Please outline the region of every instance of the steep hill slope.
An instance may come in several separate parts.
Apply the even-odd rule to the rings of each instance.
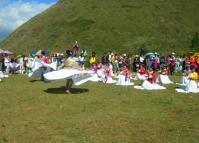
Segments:
[[[0,48],[9,49],[18,52],[22,52],[26,53],[27,51],[40,48],[53,51],[62,51],[71,47],[76,40],[80,43],[80,45],[92,51],[96,51],[98,53],[102,53],[110,49],[113,50],[128,52],[133,52],[139,50],[140,46],[144,46],[148,49],[155,50],[162,52],[170,52],[174,50],[181,52],[190,51],[191,39],[194,33],[199,31],[199,1],[197,0],[120,0],[60,0],[59,2],[41,14],[36,16],[19,28],[0,44]]]

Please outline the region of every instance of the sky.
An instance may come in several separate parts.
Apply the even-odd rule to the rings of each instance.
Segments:
[[[59,0],[0,0],[0,41],[10,34],[12,32],[17,28],[29,20],[36,15],[40,13],[48,8],[57,2]]]

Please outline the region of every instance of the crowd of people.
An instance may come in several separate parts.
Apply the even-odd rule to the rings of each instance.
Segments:
[[[171,84],[175,83],[170,80],[169,76],[178,73],[182,73],[182,80],[177,84],[182,85],[182,88],[175,90],[178,92],[195,93],[199,92],[199,87],[198,83],[199,77],[199,53],[190,53],[185,56],[177,56],[174,52],[167,56],[159,54],[155,52],[145,52],[141,51],[139,55],[130,55],[123,53],[123,54],[115,52],[109,51],[101,56],[102,57],[97,56],[95,52],[93,52],[89,55],[85,49],[81,49],[76,41],[72,48],[68,50],[64,53],[52,53],[47,56],[45,51],[40,50],[33,54],[29,54],[29,56],[19,55],[14,58],[9,58],[13,56],[9,54],[0,54],[0,78],[1,80],[6,77],[10,74],[14,74],[18,73],[22,74],[26,74],[29,76],[39,76],[43,80],[55,80],[66,79],[66,93],[69,93],[71,88],[72,84],[79,85],[88,81],[97,82],[101,82],[107,84],[113,84],[125,86],[130,86],[134,85],[133,80],[141,80],[144,82],[140,85],[136,85],[133,87],[137,89],[148,90],[159,90],[166,89],[163,84]]]

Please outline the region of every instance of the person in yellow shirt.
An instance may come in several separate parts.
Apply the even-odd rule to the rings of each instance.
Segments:
[[[92,52],[92,54],[89,60],[90,65],[94,64],[95,62],[96,64],[96,59],[95,52]]]
[[[115,54],[112,54],[111,57],[111,62],[114,63],[115,61]]]
[[[193,80],[197,81],[199,78],[199,77],[198,73],[194,71],[194,72],[191,73],[189,78],[192,80]]]
[[[192,72],[189,74],[188,79],[189,79],[188,82],[187,82],[185,87],[183,88],[177,88],[176,90],[177,92],[188,93],[199,93],[198,82],[197,84],[198,77],[199,77],[197,72],[195,72],[195,69],[192,69]]]

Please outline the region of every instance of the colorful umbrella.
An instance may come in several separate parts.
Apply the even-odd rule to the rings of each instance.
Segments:
[[[155,54],[151,52],[148,53],[146,53],[145,56],[153,56]]]
[[[4,50],[0,49],[0,54],[5,54],[9,55],[13,54],[13,52],[6,50]]]
[[[6,50],[5,49],[4,54],[8,54],[9,55],[13,54],[13,52]]]
[[[50,52],[44,50],[42,51],[44,55],[48,55],[49,53]]]
[[[35,51],[31,52],[32,55],[36,55],[41,56],[42,54],[47,55],[50,53],[44,50],[33,50]]]
[[[40,50],[36,52],[38,53],[34,54],[39,56],[42,55],[42,50]]]
[[[36,55],[36,54],[38,51],[39,50],[35,50],[31,52],[31,55]]]

